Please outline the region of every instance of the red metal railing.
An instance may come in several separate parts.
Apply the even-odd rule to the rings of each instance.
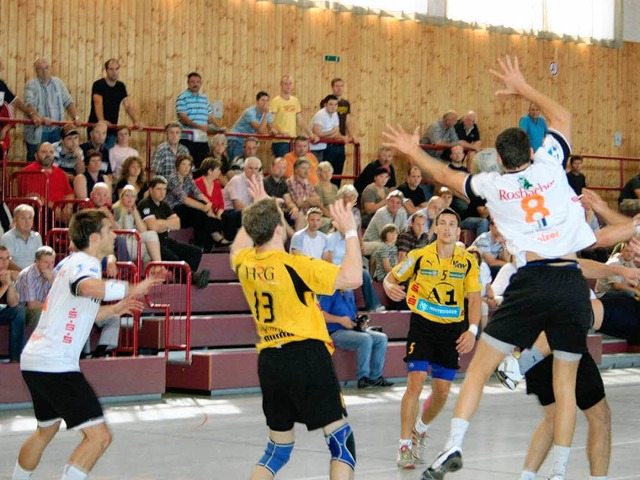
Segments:
[[[5,202],[11,212],[19,205],[23,204],[30,205],[34,210],[35,215],[34,218],[34,224],[36,231],[40,233],[41,235],[44,230],[44,210],[42,201],[36,197],[5,197]]]
[[[119,322],[120,327],[118,345],[113,351],[113,355],[124,354],[129,354],[135,357],[138,356],[140,324],[141,312],[133,312],[133,315],[124,315],[120,317]],[[129,282],[131,284],[137,284],[140,280],[140,271],[133,262],[117,262],[118,272],[117,279]]]
[[[145,148],[146,168],[147,176],[149,175],[151,166],[152,145],[151,138],[151,134],[164,133],[164,127],[147,126],[139,129],[134,126],[130,126],[131,131],[139,131],[145,133]],[[360,143],[349,142],[354,148],[353,175],[334,175],[335,178],[350,179],[357,177],[360,173],[361,165]],[[292,147],[295,138],[276,135],[248,134],[225,132],[225,136],[231,136],[240,138],[253,137],[263,140],[288,139]],[[2,151],[3,199],[5,182],[4,184],[6,166],[21,166],[26,162],[7,162],[4,142],[0,142],[0,147]],[[17,119],[5,117],[0,117],[0,123],[27,124],[33,124],[33,120],[23,119]],[[344,143],[342,140],[321,138],[320,141],[324,143]],[[57,126],[63,126],[70,122],[53,121],[50,125]],[[95,123],[81,123],[78,127],[94,127]],[[184,129],[183,133],[192,133],[192,130]],[[209,132],[209,135],[214,135],[221,132]],[[117,126],[110,126],[109,129],[115,129]]]
[[[190,361],[191,339],[191,293],[192,273],[188,264],[183,261],[177,262],[150,262],[145,268],[145,276],[149,275],[151,270],[157,268],[166,268],[168,282],[152,287],[146,296],[148,307],[162,311],[165,316],[164,332],[165,336],[164,341],[165,356],[168,360],[170,351],[184,351],[186,362]]]

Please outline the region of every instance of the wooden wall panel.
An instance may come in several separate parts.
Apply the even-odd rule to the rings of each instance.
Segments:
[[[346,81],[346,96],[352,103],[365,163],[375,157],[385,123],[401,123],[405,128],[425,127],[447,110],[476,110],[486,146],[502,128],[515,125],[528,106],[523,100],[494,98],[497,83],[487,70],[495,67],[497,55],[516,53],[530,82],[569,106],[575,114],[574,141],[575,151],[594,154],[634,156],[640,154],[640,140],[635,136],[640,120],[635,113],[640,107],[640,45],[627,43],[619,50],[404,21],[372,15],[362,16],[248,0],[8,0],[0,28],[0,56],[4,63],[0,76],[22,97],[26,81],[34,76],[33,63],[38,56],[49,57],[54,74],[66,82],[83,119],[88,118],[91,83],[103,74],[103,61],[111,56],[121,58],[121,78],[127,85],[132,102],[146,125],[162,125],[175,118],[175,97],[186,88],[186,73],[197,69],[203,76],[203,89],[211,99],[224,101],[224,124],[231,126],[245,107],[253,104],[256,91],[265,90],[275,97],[282,74],[292,74],[306,121],[311,120],[320,99],[330,91],[330,78],[341,77]],[[617,182],[617,166],[611,162],[588,162],[587,171],[590,183],[611,184]],[[549,61],[556,59],[561,71],[555,78],[548,74]],[[625,139],[621,148],[614,148],[612,135],[619,130]],[[18,129],[13,156],[24,155]],[[326,54],[341,56],[340,63],[323,62]],[[141,137],[134,135],[134,145],[142,149]],[[636,167],[629,167],[627,175],[635,173]],[[129,121],[122,112],[120,121]]]

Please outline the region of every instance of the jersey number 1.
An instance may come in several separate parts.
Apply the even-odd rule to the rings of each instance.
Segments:
[[[264,323],[270,323],[274,321],[273,306],[273,298],[271,294],[266,292],[262,292],[259,297],[258,292],[254,292],[254,296],[255,300],[254,306],[256,318],[258,322],[262,321]],[[267,311],[268,317],[261,319],[260,308]],[[262,297],[263,303],[260,302],[260,297]]]

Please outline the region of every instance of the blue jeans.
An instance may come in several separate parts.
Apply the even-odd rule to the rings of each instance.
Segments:
[[[365,306],[368,311],[372,311],[381,305],[380,300],[372,284],[372,279],[367,269],[363,269],[363,275],[362,291],[365,302]]]
[[[376,380],[382,376],[385,361],[388,338],[384,333],[368,330],[364,332],[352,331],[354,330],[341,329],[332,333],[331,337],[336,347],[348,351],[357,350],[357,379],[365,377],[372,380]]]
[[[10,336],[9,343],[9,353],[11,361],[19,361],[22,350],[26,342],[25,333],[25,322],[26,324],[25,308],[20,306],[12,307],[7,306],[0,311],[0,325],[9,325]]]
[[[228,145],[227,150],[228,154],[228,158],[231,163],[236,157],[242,156],[243,150],[244,138],[228,137]]]
[[[489,231],[489,221],[487,218],[477,217],[469,217],[462,220],[461,225],[460,225],[462,229],[469,230],[475,230],[476,234],[476,237],[480,235]]]
[[[288,142],[273,142],[271,145],[272,152],[274,156],[274,158],[283,157],[288,153],[290,152],[290,143]]]
[[[50,130],[44,129],[41,136],[41,143],[47,142],[54,143],[61,140],[61,127],[55,127]],[[26,143],[27,149],[27,161],[31,162],[35,160],[35,155],[37,151],[39,144],[34,144]]]

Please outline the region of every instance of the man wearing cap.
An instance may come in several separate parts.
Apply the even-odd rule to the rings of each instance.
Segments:
[[[84,173],[85,169],[84,160],[84,154],[79,145],[79,136],[77,127],[73,123],[68,123],[62,129],[62,140],[53,144],[54,148],[54,164],[62,169],[67,175],[71,183],[75,175]]]
[[[92,88],[91,110],[88,122],[93,123],[100,121],[104,121],[109,126],[118,124],[119,111],[121,102],[124,105],[125,111],[134,123],[135,128],[141,128],[143,125],[140,121],[134,108],[130,101],[125,84],[118,80],[120,67],[118,59],[110,58],[104,64],[106,76],[94,82]],[[116,142],[115,130],[108,131],[106,142],[106,146],[110,148],[114,146]],[[87,132],[90,134],[92,130],[90,127]]]
[[[24,136],[27,147],[27,161],[34,161],[38,146],[43,142],[55,142],[61,139],[61,129],[57,126],[51,126],[51,121],[63,121],[65,110],[77,125],[80,118],[77,112],[75,103],[64,83],[57,77],[51,76],[51,69],[48,60],[41,58],[34,63],[36,78],[32,79],[26,84],[24,101],[31,114],[35,125],[24,125]]]
[[[385,186],[390,189],[396,186],[395,170],[392,164],[394,156],[393,149],[384,146],[379,149],[378,159],[368,164],[354,182],[354,185],[360,196],[366,187],[373,182],[376,170],[380,167],[386,167],[389,172],[389,177]]]

